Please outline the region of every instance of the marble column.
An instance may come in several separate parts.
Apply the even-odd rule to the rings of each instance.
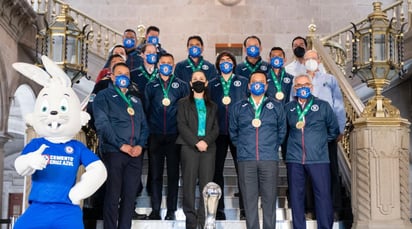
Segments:
[[[399,118],[377,117],[361,118],[356,120],[354,124],[355,128],[351,134],[352,170],[352,208],[354,217],[353,228],[362,229],[379,229],[412,228],[409,220],[410,216],[409,174],[409,127],[410,123],[405,119]]]

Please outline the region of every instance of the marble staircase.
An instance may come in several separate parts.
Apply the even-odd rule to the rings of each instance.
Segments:
[[[246,228],[245,220],[239,220],[239,209],[238,198],[234,195],[238,190],[235,168],[230,154],[229,152],[226,160],[224,173],[225,181],[225,197],[224,195],[226,220],[217,221],[216,226],[217,229],[239,229]],[[293,228],[291,217],[291,210],[288,206],[286,195],[287,186],[286,169],[285,165],[281,162],[279,173],[278,189],[277,212],[277,229],[284,229]],[[181,207],[182,196],[181,187],[181,182],[179,182],[179,188],[178,209],[175,214],[177,219],[173,221],[159,220],[133,220],[132,225],[132,229],[155,228],[174,228],[176,229],[185,228],[185,216]],[[151,211],[150,198],[145,188],[142,193],[137,199],[136,209],[136,213],[149,215]],[[334,222],[333,229],[337,229],[350,228],[351,222],[351,215],[346,214],[343,220]],[[164,172],[164,186],[161,215],[162,219],[166,216],[166,196],[167,188],[166,169]],[[146,186],[148,165],[147,157],[145,154],[143,174],[142,178],[144,187]],[[86,225],[86,228],[93,229],[98,229],[103,228],[103,220],[99,220],[94,224]],[[307,220],[307,229],[317,228],[316,220]]]

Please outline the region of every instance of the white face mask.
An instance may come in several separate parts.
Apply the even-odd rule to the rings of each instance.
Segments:
[[[313,59],[308,59],[310,60],[305,61],[305,66],[308,71],[313,72],[317,70],[318,69],[318,65],[317,61]]]

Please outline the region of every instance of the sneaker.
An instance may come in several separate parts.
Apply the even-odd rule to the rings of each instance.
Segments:
[[[159,211],[153,210],[152,211],[149,216],[149,218],[148,216],[149,220],[161,220],[160,213]]]
[[[174,211],[167,211],[167,213],[164,219],[167,220],[175,220],[176,218],[175,219],[175,215]]]
[[[145,220],[147,219],[147,215],[145,214],[141,214],[134,212],[132,218],[134,220]]]

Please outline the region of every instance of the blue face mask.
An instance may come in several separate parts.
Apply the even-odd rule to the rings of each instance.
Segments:
[[[127,49],[133,48],[135,45],[135,40],[131,38],[125,38],[123,41],[123,46]]]
[[[159,43],[159,39],[158,36],[149,36],[147,39],[147,43],[153,44],[156,45]]]
[[[232,72],[233,68],[233,64],[230,62],[221,62],[219,66],[222,73],[227,74],[231,72]]]
[[[155,53],[151,54],[146,54],[146,59],[147,63],[152,64],[156,64],[157,62],[157,54]]]
[[[130,86],[130,81],[129,77],[128,77],[125,75],[118,75],[117,77],[116,75],[115,81],[115,85],[119,87],[120,88],[128,88],[129,84]]]
[[[164,75],[165,76],[170,76],[172,74],[173,66],[169,64],[160,64],[159,66],[159,70],[160,74]]]
[[[202,52],[201,54],[201,48],[197,46],[191,46],[189,49],[189,56],[193,57],[194,58],[201,56]]]
[[[296,96],[299,98],[306,99],[311,95],[310,88],[308,87],[300,87],[302,88],[298,88],[296,91]]]
[[[265,84],[261,82],[255,82],[250,85],[250,92],[254,95],[259,96],[265,93]]]
[[[251,57],[255,58],[253,57],[258,57],[260,55],[260,51],[258,46],[253,46],[255,45],[247,47],[246,51],[247,55],[247,56]]]
[[[279,69],[283,67],[284,61],[283,63],[283,58],[275,56],[276,57],[271,58],[271,66],[276,69]]]

